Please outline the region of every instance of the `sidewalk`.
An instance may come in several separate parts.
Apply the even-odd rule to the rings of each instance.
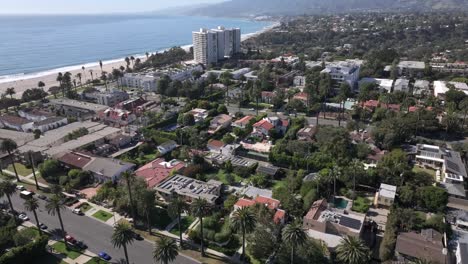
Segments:
[[[19,179],[20,177],[21,182],[25,182],[30,184],[35,185],[35,181],[34,180],[33,175],[32,173],[27,176],[23,176],[18,174]],[[14,181],[17,181],[15,173],[5,169],[3,169],[4,174],[7,174],[14,177]],[[45,188],[50,187],[46,184],[44,184],[40,182],[38,182],[39,186]],[[36,175],[37,177],[37,173],[36,171]]]

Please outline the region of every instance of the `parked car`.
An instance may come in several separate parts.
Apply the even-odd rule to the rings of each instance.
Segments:
[[[44,224],[43,223],[39,223],[39,226],[41,230],[46,230],[48,227]]]
[[[29,219],[29,217],[24,213],[20,213],[18,216],[18,218],[24,221],[28,221]]]
[[[78,199],[70,197],[69,197],[65,199],[64,203],[66,206],[70,206],[78,202],[79,202]]]
[[[21,191],[25,191],[27,189],[22,185],[18,185],[17,184],[16,189]]]
[[[134,233],[134,239],[140,241],[144,240],[144,239],[140,234],[136,233]]]
[[[81,249],[83,249],[83,250],[88,248],[88,246],[82,241],[77,241],[75,245],[76,246]]]
[[[83,215],[83,213],[80,208],[76,208],[72,210],[72,213],[79,215]]]
[[[77,242],[75,238],[69,235],[68,234],[65,238],[65,240],[71,244],[75,244]]]
[[[42,200],[47,200],[47,196],[41,194],[40,193],[37,197]]]
[[[98,256],[103,259],[107,261],[111,260],[111,258],[106,252],[102,251],[100,252],[99,252]]]

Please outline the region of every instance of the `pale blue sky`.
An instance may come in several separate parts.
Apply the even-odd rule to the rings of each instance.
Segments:
[[[127,12],[140,12],[156,10],[171,7],[187,5],[192,5],[202,3],[209,3],[220,2],[223,0],[1,0],[0,14],[66,14],[77,13],[81,14],[86,13],[104,13]]]

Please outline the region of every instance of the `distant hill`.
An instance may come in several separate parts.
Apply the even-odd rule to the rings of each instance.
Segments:
[[[292,15],[311,14],[334,13],[342,13],[371,11],[394,12],[417,11],[433,11],[456,10],[468,10],[468,0],[230,0],[225,2],[192,9],[185,13],[193,15],[220,16],[247,16],[270,15]]]

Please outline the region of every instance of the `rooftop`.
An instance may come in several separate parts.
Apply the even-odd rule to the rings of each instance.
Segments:
[[[168,194],[172,194],[174,192],[180,195],[187,196],[194,198],[201,198],[206,199],[209,203],[214,203],[219,196],[219,189],[222,183],[216,181],[212,181],[204,182],[180,175],[175,175],[165,180],[155,187],[155,190]]]
[[[8,124],[21,126],[22,125],[27,124],[32,122],[24,118],[18,116],[10,115],[2,115],[4,116],[0,116],[0,122],[8,123]]]
[[[400,61],[398,65],[398,67],[404,68],[421,69],[425,69],[425,63],[420,61]]]
[[[181,170],[181,169],[185,167],[185,163],[181,161],[175,159],[167,162],[162,158],[158,158],[136,170],[135,173],[138,177],[144,178],[149,188],[153,188],[168,177],[172,172],[177,172]]]
[[[106,110],[109,107],[103,105],[80,101],[76,100],[68,99],[52,99],[51,98],[50,103],[54,105],[61,105],[69,107],[77,108],[91,111],[98,112]]]
[[[397,187],[395,186],[382,183],[381,183],[379,191],[379,195],[383,197],[394,199],[395,199]]]
[[[395,251],[402,254],[413,257],[437,262],[438,263],[447,263],[447,258],[446,251],[442,243],[442,234],[432,229],[426,229],[422,230],[420,234],[413,232],[404,232],[399,234],[397,238],[396,244]]]

